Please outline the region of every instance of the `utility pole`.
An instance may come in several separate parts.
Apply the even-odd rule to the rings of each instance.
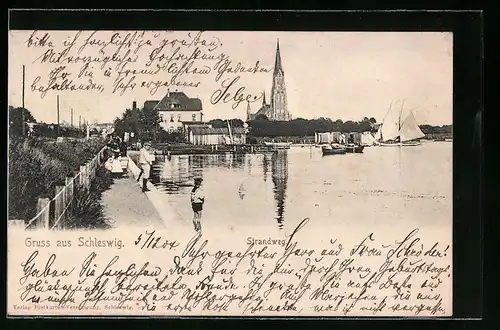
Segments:
[[[79,115],[79,123],[78,128],[81,129],[81,121],[82,117],[83,116]]]
[[[71,108],[71,126],[73,129],[73,108]]]
[[[57,95],[57,137],[59,137],[60,131],[60,117],[59,100],[59,95]]]
[[[23,65],[22,76],[22,117],[22,136],[25,136],[25,65]]]

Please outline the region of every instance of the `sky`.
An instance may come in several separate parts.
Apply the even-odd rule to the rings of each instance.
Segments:
[[[246,118],[247,102],[242,102],[234,109],[234,102],[211,104],[211,97],[221,86],[223,80],[231,81],[236,75],[241,77],[228,91],[234,94],[238,88],[245,87],[243,94],[260,98],[264,90],[269,102],[277,39],[279,41],[287,91],[288,110],[294,118],[326,118],[358,121],[366,117],[373,117],[381,123],[391,103],[400,105],[403,100],[405,108],[413,110],[418,124],[447,125],[452,123],[453,73],[453,34],[445,32],[278,32],[236,31],[203,31],[199,40],[216,41],[217,48],[197,44],[206,55],[225,55],[234,67],[238,62],[247,67],[254,67],[256,62],[269,72],[245,73],[225,73],[222,79],[216,80],[215,60],[197,61],[193,67],[211,67],[211,72],[206,75],[185,75],[178,79],[193,83],[199,82],[198,87],[169,87],[170,91],[182,91],[189,97],[199,97],[202,102],[205,121],[216,118]],[[26,68],[25,106],[39,122],[57,122],[56,97],[60,97],[60,120],[69,122],[72,108],[75,122],[80,115],[91,122],[110,122],[136,101],[140,108],[146,100],[159,100],[167,93],[167,87],[160,87],[153,96],[150,89],[137,87],[124,93],[112,93],[116,70],[108,77],[94,63],[92,82],[103,85],[103,91],[59,91],[49,90],[42,99],[40,92],[31,88],[34,81],[37,88],[47,86],[50,72],[60,65],[65,65],[65,70],[77,84],[89,78],[76,78],[83,64],[62,64],[40,63],[39,57],[49,49],[48,41],[52,42],[52,50],[57,53],[63,49],[62,42],[72,40],[79,31],[36,31],[32,41],[49,33],[49,38],[45,45],[28,44],[28,40],[34,31],[9,31],[9,105],[22,106],[22,65]],[[131,53],[139,59],[127,67],[136,70],[144,69],[152,50],[161,44],[161,40],[192,40],[197,31],[146,31],[143,37],[134,40],[151,40],[151,45],[146,44],[135,53],[134,45]],[[103,57],[112,55],[116,49],[115,44],[107,45],[104,53],[98,53],[101,46],[88,44],[79,56]],[[70,56],[77,56],[77,50],[94,31],[82,31],[70,51]],[[137,81],[170,80],[171,76],[165,71],[153,76],[136,75]],[[109,41],[114,31],[95,31],[90,40]],[[178,44],[171,42],[161,50],[166,56],[170,56]],[[181,46],[180,53],[190,55],[195,47]],[[260,100],[250,104],[252,112],[256,112],[262,104]],[[122,41],[128,31],[118,31]],[[127,50],[122,47],[121,56]]]

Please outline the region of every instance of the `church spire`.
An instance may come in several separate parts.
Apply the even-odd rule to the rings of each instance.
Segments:
[[[281,60],[279,43],[279,39],[277,39],[277,43],[276,54],[274,70],[274,74],[276,74],[280,71],[283,73],[282,63]]]
[[[263,100],[262,105],[265,106],[267,104],[266,101],[265,91],[263,91]]]
[[[284,72],[282,65],[279,43],[279,38],[277,41],[276,55],[274,71],[273,76],[273,83],[271,91],[271,101],[272,115],[269,119],[276,120],[288,120],[289,116],[287,108],[286,89],[285,79]]]
[[[251,102],[247,101],[247,121],[251,120],[251,110],[250,103]]]

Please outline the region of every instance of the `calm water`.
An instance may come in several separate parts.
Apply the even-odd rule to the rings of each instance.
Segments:
[[[194,177],[202,177],[206,199],[203,214],[203,222],[207,225],[219,224],[233,226],[244,225],[275,224],[277,228],[293,229],[303,218],[310,217],[310,222],[326,228],[338,224],[388,225],[403,222],[418,226],[450,225],[452,218],[452,143],[429,142],[417,147],[366,147],[363,154],[354,154],[322,156],[320,148],[296,147],[273,154],[171,156],[170,160],[159,156],[152,172],[152,181],[159,190],[167,195],[166,199],[183,219],[188,222],[192,217],[189,195],[192,188]]]

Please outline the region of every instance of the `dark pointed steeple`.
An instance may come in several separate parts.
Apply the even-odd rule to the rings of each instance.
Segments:
[[[275,63],[274,70],[274,74],[276,74],[279,72],[284,73],[283,71],[282,64],[281,60],[279,43],[279,39],[277,39],[277,45]]]
[[[289,120],[289,114],[287,109],[287,105],[286,88],[284,70],[282,66],[281,54],[280,53],[279,38],[277,42],[276,54],[274,71],[273,76],[273,84],[271,90],[271,101],[270,105],[272,109],[272,113],[269,119],[272,120],[278,120],[285,121]]]
[[[262,105],[265,106],[267,104],[266,101],[265,91],[263,91],[263,100]]]
[[[251,102],[247,101],[247,121],[251,120],[251,110],[250,103]]]

